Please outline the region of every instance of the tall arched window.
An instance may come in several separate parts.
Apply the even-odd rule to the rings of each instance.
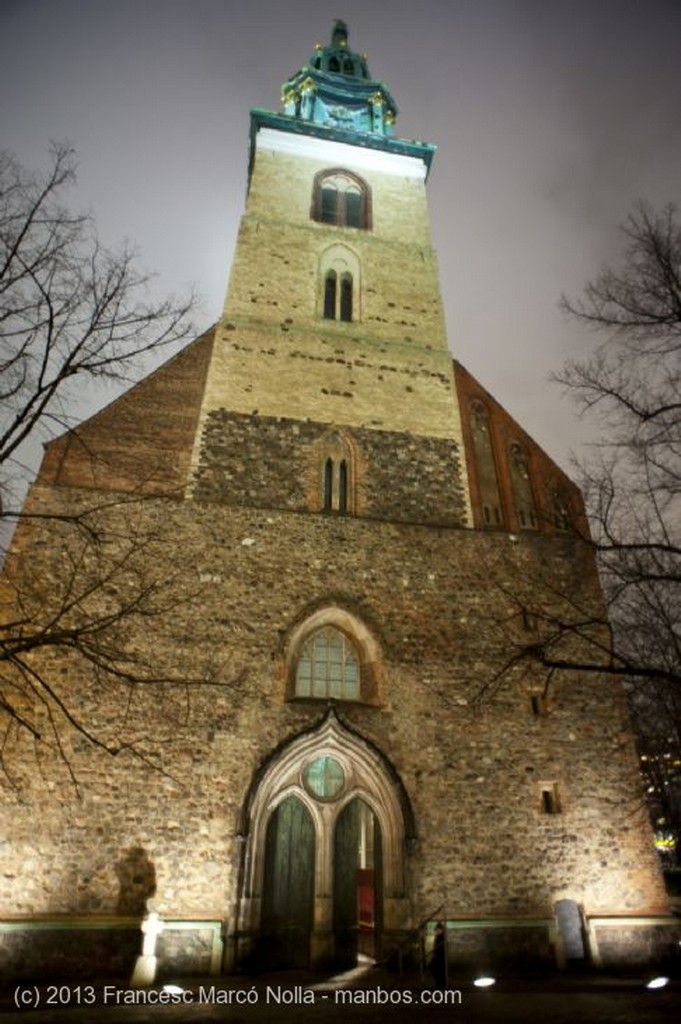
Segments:
[[[318,272],[318,312],[324,319],[347,323],[360,321],[361,317],[360,298],[360,264],[357,254],[345,244],[337,243],[325,248],[319,257]]]
[[[315,178],[313,189],[311,216],[313,220],[342,227],[365,229],[370,228],[370,190],[364,180],[351,172],[340,169],[319,172]]]
[[[558,490],[551,491],[551,508],[553,523],[556,529],[564,532],[570,530],[570,519],[569,506],[564,494]]]
[[[501,505],[494,452],[492,443],[490,422],[487,410],[482,402],[476,399],[472,403],[470,409],[470,426],[472,437],[482,518],[482,526],[489,528],[502,526]]]
[[[353,487],[352,470],[352,450],[349,444],[340,433],[334,432],[325,436],[321,445],[321,506],[323,511],[344,515],[354,511],[352,485]]]
[[[340,289],[338,285],[338,273],[332,269],[327,272],[324,281],[324,318],[338,320],[346,322],[352,322],[353,304],[353,279],[351,274],[346,271],[340,277]]]
[[[360,666],[359,659],[351,642],[343,633],[331,626],[325,626],[311,635],[301,649],[296,669],[295,684],[295,697],[331,698],[349,700],[360,700]]]
[[[509,448],[510,470],[511,483],[514,503],[518,524],[521,529],[535,529],[537,525],[535,506],[526,453],[518,443],[512,443]]]

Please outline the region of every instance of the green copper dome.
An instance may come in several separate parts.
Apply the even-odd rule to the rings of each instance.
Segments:
[[[398,108],[385,85],[370,76],[365,55],[358,54],[349,49],[347,24],[337,19],[334,26],[330,44],[325,47],[318,45],[306,65],[282,86],[283,114],[326,127],[376,135],[391,135]]]

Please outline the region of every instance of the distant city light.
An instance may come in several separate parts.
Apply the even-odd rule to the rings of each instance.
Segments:
[[[488,976],[482,976],[475,979],[473,983],[475,987],[481,988],[485,988],[493,986],[496,982],[495,978]]]

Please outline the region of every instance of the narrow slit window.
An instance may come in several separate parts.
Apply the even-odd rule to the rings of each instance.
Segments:
[[[324,470],[324,485],[323,506],[325,511],[329,511],[332,509],[333,493],[333,462],[331,458],[328,458],[325,463]]]
[[[535,717],[541,717],[547,715],[547,700],[543,693],[536,693],[530,695],[530,705],[532,713]]]
[[[558,788],[556,783],[550,783],[542,786],[541,791],[541,796],[542,812],[546,814],[558,814],[561,810],[558,792]]]
[[[342,460],[339,467],[339,513],[344,515],[347,511],[347,464],[345,460]]]
[[[348,274],[344,274],[341,280],[340,307],[340,320],[346,322],[352,322],[352,277]]]
[[[326,274],[324,288],[324,318],[329,319],[336,319],[337,274],[333,269]]]

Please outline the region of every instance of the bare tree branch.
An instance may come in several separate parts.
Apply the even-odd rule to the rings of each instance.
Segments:
[[[75,156],[69,145],[56,145],[47,173],[34,176],[7,152],[0,155],[0,526],[16,526],[16,542],[6,558],[0,588],[0,767],[10,785],[18,784],[12,754],[23,737],[60,758],[75,786],[77,782],[72,746],[76,738],[111,755],[129,755],[164,773],[163,746],[190,715],[190,696],[200,687],[232,688],[244,675],[230,666],[192,665],[192,671],[161,655],[163,642],[171,644],[173,622],[198,600],[200,585],[192,589],[178,572],[162,571],[161,549],[170,543],[141,493],[91,495],[42,507],[14,508],[8,498],[10,477],[21,471],[21,448],[32,439],[42,440],[72,424],[76,393],[106,380],[126,384],[146,368],[145,357],[189,336],[196,297],[157,299],[150,293],[151,277],[139,269],[133,248],[112,252],[100,245],[91,216],[70,212],[64,198],[75,181]],[[150,736],[148,711],[150,706],[163,708]],[[152,627],[159,647],[150,655],[146,641]]]
[[[63,204],[63,192],[76,181],[74,152],[67,144],[53,147],[51,170],[44,177],[31,176],[9,153],[0,155],[0,465],[4,465],[31,434],[66,425],[64,409],[74,397],[74,386],[97,380],[130,381],[139,370],[142,356],[185,337],[191,328],[189,317],[197,301],[192,293],[184,299],[149,300],[150,276],[137,268],[135,251],[127,247],[118,253],[106,251],[97,239],[92,217],[71,214]]]

